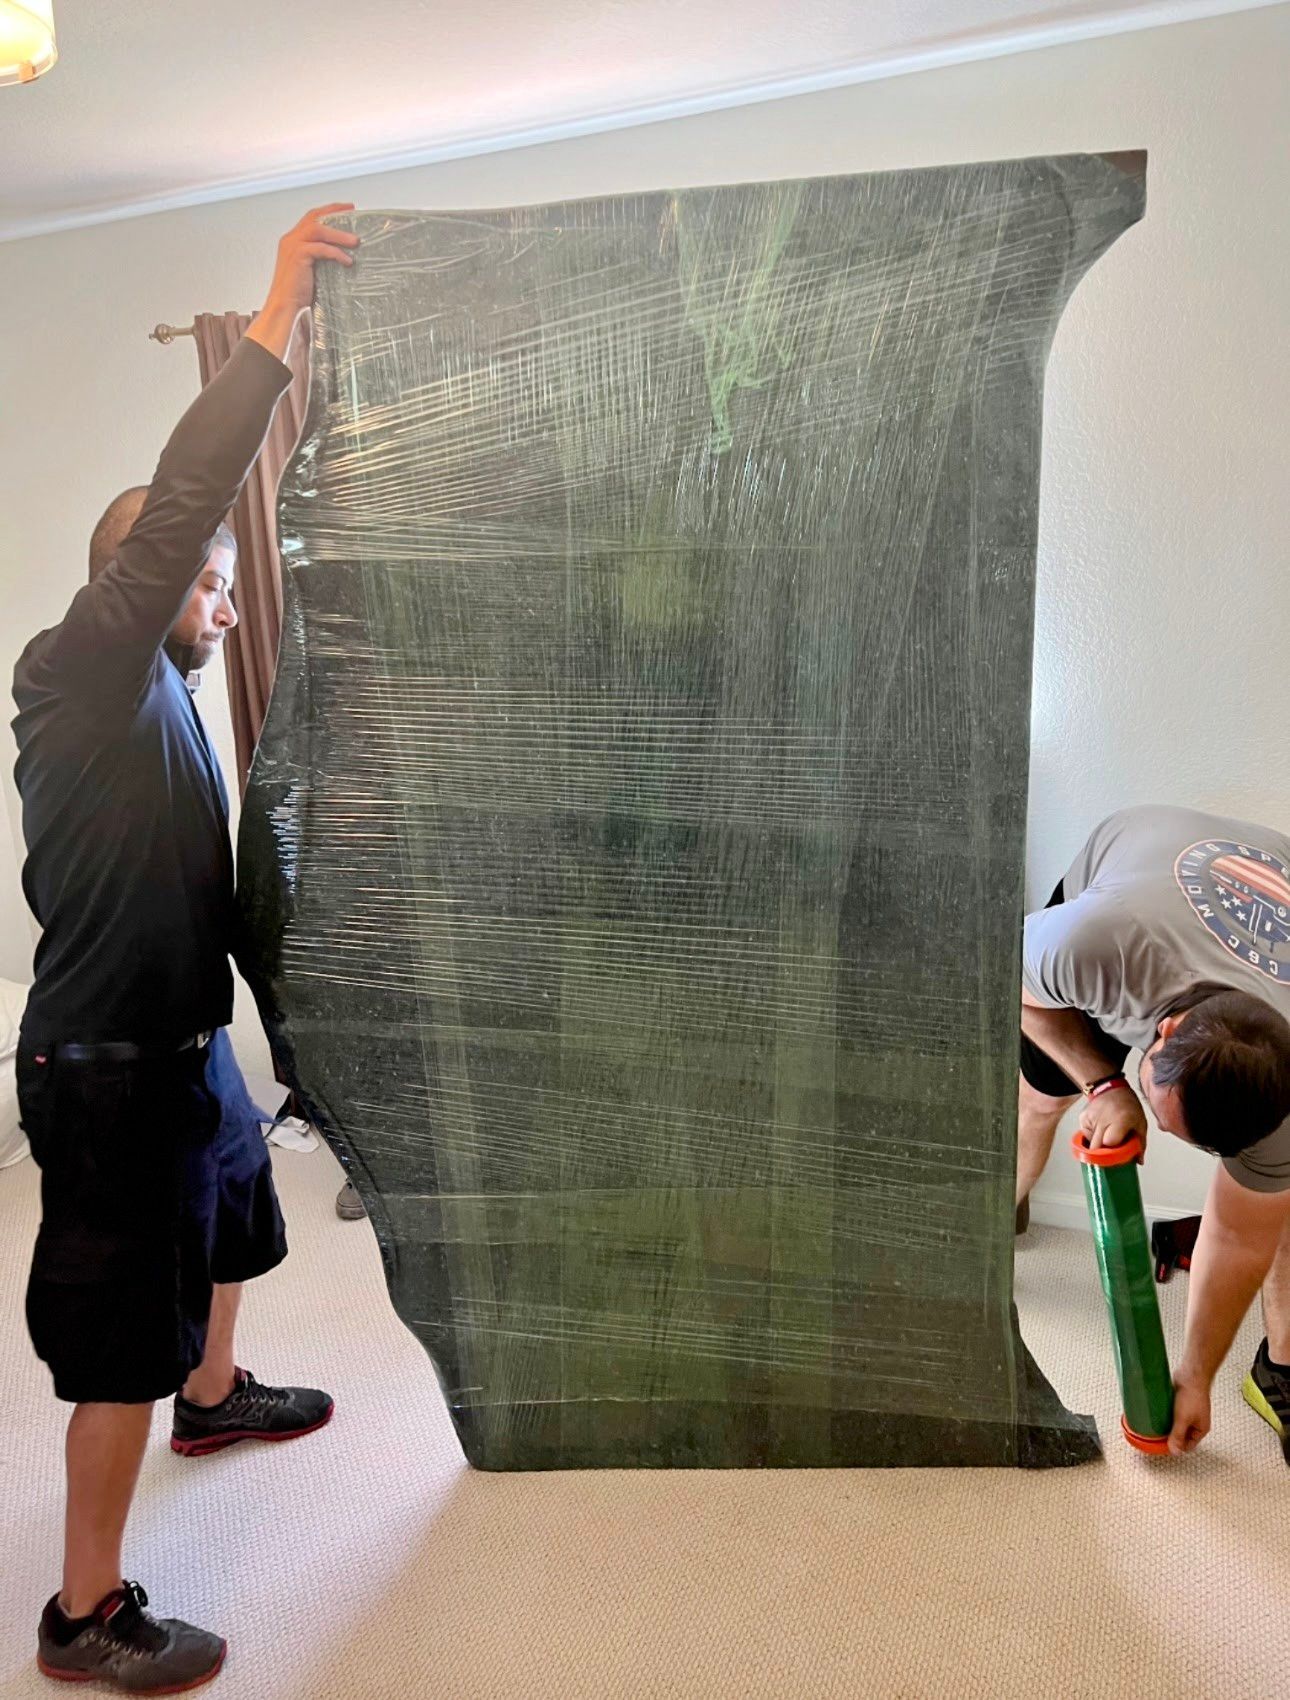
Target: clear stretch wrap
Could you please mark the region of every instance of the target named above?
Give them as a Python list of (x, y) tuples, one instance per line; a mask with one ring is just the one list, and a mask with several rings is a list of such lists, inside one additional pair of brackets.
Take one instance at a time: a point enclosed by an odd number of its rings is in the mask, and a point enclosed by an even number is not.
[(397, 1310), (434, 1360), (467, 1456), (480, 1467), (1060, 1463), (1096, 1454), (1092, 1422), (1067, 1413), (1024, 1351), (1012, 1310), (1013, 1188), (1028, 718), (1043, 364), (1062, 307), (1082, 272), (1143, 210), (1143, 155), (1071, 157), (628, 196), (506, 211), (353, 214), (363, 244), (353, 273), (322, 268), (309, 419), (280, 498), (286, 608), (278, 680), (244, 809), (240, 853), (248, 967), (278, 1052), (369, 1206)]

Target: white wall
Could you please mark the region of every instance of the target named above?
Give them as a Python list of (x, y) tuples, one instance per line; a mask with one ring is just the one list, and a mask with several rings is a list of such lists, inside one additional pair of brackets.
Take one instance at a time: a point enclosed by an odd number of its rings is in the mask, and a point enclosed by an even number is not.
[[(1285, 396), (1289, 391), (1286, 66), (1290, 59), (1290, 6), (1273, 9), (989, 61), (839, 91), (303, 191), (263, 196), (0, 246), (3, 378), (0, 453), (8, 494), (0, 513), (0, 671), (5, 676), (29, 632), (58, 618), (81, 573), (87, 534), (108, 497), (148, 474), (169, 426), (197, 388), (192, 344), (160, 349), (143, 339), (155, 320), (185, 321), (194, 309), (253, 308), (264, 291), (275, 237), (310, 201), (353, 200), (361, 206), (468, 207), (699, 183), (886, 168), (1038, 153), (1148, 147), (1147, 220), (1122, 238), (1080, 287), (1061, 324), (1048, 372), (1031, 823), (1031, 898), (1043, 897), (1098, 816), (1133, 799), (1180, 800), (1285, 824), (1290, 820), (1290, 753), (1284, 733), (1285, 632), (1290, 628), (1290, 482), (1284, 474)], [(1210, 1161), (1158, 1135), (1145, 1177), (1149, 1201), (1163, 1209), (1198, 1205)], [(1041, 1208), (1082, 1210), (1068, 1160), (1056, 1160), (1042, 1186)], [(228, 748), (227, 714), (212, 715)]]
[(20, 886), (20, 864), (17, 853), (15, 828), (10, 819), (10, 799), (7, 792), (0, 790), (0, 978), (26, 984), (30, 978), (30, 962), (33, 939), (31, 923)]

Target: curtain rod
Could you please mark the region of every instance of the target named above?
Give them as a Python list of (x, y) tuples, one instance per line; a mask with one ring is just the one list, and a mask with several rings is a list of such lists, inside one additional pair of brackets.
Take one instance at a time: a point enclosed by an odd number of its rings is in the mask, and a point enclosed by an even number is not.
[(178, 337), (196, 337), (196, 325), (192, 324), (185, 327), (176, 327), (162, 323), (155, 326), (149, 334), (149, 339), (164, 345), (171, 343)]

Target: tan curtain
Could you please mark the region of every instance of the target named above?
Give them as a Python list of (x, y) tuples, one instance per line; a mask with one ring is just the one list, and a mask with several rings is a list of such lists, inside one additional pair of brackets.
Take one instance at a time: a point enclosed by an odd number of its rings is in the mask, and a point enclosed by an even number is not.
[[(238, 543), (238, 562), (233, 598), (240, 621), (225, 643), (226, 673), (235, 742), (239, 793), (243, 793), (273, 684), (281, 621), (282, 597), (276, 526), (276, 499), (280, 477), (299, 437), (308, 400), (309, 330), (307, 314), (298, 326), (287, 360), (295, 381), (281, 400), (262, 452), (229, 519)], [(196, 315), (195, 330), (203, 388), (219, 371), (250, 324), (250, 316), (228, 313)]]

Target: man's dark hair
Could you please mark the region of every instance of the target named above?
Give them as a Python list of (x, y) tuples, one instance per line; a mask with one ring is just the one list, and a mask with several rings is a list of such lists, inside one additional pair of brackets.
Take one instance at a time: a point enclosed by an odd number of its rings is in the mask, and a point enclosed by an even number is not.
[(1265, 1137), (1290, 1116), (1290, 1023), (1261, 998), (1211, 982), (1198, 982), (1172, 1005), (1167, 1013), (1187, 1017), (1151, 1058), (1155, 1083), (1177, 1089), (1189, 1137), (1195, 1144), (1225, 1158), (1233, 1156)]
[[(113, 499), (99, 520), (91, 538), (89, 560), (89, 574), (92, 582), (111, 562), (140, 515), (148, 494), (148, 487), (136, 486), (123, 491)], [(236, 553), (236, 540), (229, 526), (221, 521), (212, 542), (211, 551), (222, 546)]]
[(115, 557), (120, 546), (132, 528), (145, 502), (148, 492), (147, 487), (137, 486), (123, 491), (114, 498), (98, 521), (91, 538), (89, 560), (90, 580), (96, 579)]

